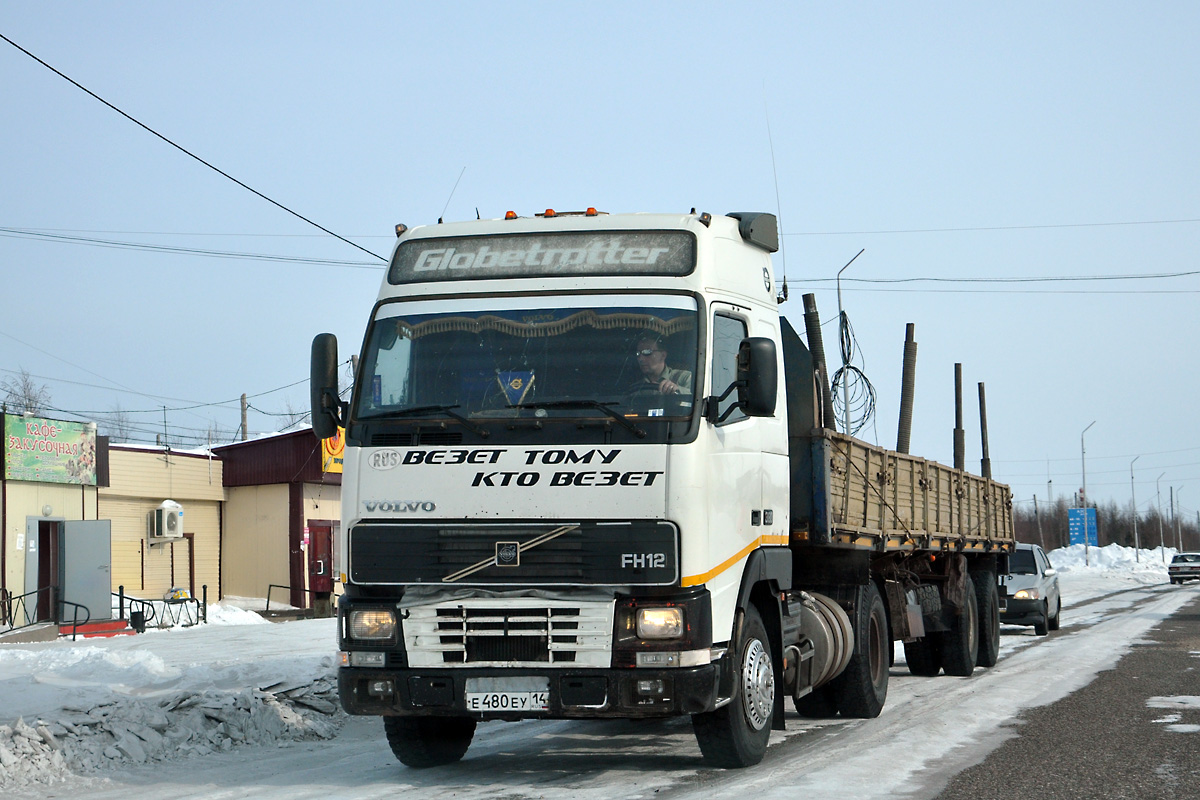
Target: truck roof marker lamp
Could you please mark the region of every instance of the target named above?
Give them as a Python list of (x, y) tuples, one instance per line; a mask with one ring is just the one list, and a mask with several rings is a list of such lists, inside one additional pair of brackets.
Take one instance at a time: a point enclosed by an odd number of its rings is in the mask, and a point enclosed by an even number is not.
[(395, 234), (397, 238), (400, 238), (408, 229), (407, 225), (400, 223), (395, 225)]
[(585, 212), (585, 215), (591, 217), (600, 215), (596, 208), (592, 207), (588, 207)]
[(518, 219), (518, 214), (514, 211), (510, 210), (506, 212), (504, 219), (507, 220), (513, 220)]
[(553, 218), (557, 216), (557, 214), (554, 209), (547, 208), (543, 213), (542, 216), (546, 218)]

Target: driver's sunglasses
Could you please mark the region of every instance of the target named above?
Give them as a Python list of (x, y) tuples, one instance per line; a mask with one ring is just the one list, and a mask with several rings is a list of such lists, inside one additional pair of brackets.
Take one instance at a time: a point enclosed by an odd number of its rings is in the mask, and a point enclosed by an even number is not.
[(657, 352), (663, 352), (657, 349), (642, 349), (640, 350), (635, 350), (635, 356), (648, 357)]

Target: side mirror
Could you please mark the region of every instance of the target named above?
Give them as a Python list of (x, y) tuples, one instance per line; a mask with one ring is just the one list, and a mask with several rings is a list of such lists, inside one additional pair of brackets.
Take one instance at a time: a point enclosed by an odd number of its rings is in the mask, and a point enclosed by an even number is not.
[(330, 438), (336, 434), (338, 426), (344, 423), (341, 412), (342, 408), (337, 389), (337, 370), (338, 358), (336, 337), (328, 332), (317, 335), (313, 340), (311, 354), (310, 383), (311, 417), (313, 432), (318, 439)]
[(737, 362), (739, 389), (739, 404), (746, 416), (773, 416), (776, 408), (778, 381), (777, 361), (775, 344), (771, 339), (763, 337), (751, 337), (745, 339), (740, 343)]
[[(763, 337), (748, 337), (740, 342), (737, 357), (737, 377), (721, 395), (706, 398), (706, 417), (713, 425), (723, 422), (736, 410), (740, 410), (747, 416), (774, 416), (778, 383), (778, 375), (775, 344), (771, 339)], [(727, 406), (723, 413), (718, 413), (719, 406), (733, 391), (737, 392), (737, 402)]]
[(1045, 577), (1051, 577), (1057, 574), (1056, 569), (1052, 568), (1047, 568), (1043, 573)]

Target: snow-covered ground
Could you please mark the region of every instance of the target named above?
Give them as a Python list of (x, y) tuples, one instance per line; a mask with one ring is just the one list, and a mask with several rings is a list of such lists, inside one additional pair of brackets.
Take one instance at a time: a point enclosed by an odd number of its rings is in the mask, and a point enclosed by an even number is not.
[[(804, 721), (789, 712), (787, 732), (776, 733), (765, 764), (751, 770), (719, 773), (702, 766), (686, 720), (647, 723), (544, 721), (483, 724), (465, 761), (453, 767), (412, 772), (391, 759), (377, 719), (347, 718), (336, 705), (334, 620), (316, 620), (271, 624), (234, 605), (210, 605), (209, 624), (107, 639), (0, 645), (0, 792), (5, 798), (74, 795), (94, 797), (382, 797), (417, 786), (425, 797), (484, 798), (502, 781), (505, 796), (614, 797), (652, 794), (663, 789), (706, 795), (728, 782), (770, 798), (780, 791), (777, 771), (788, 770), (787, 796), (883, 798), (936, 784), (941, 774), (971, 762), (999, 742), (999, 726), (1028, 707), (1049, 703), (1087, 684), (1160, 621), (1197, 594), (1196, 586), (1168, 587), (1166, 565), (1174, 551), (1135, 551), (1113, 545), (1084, 552), (1081, 545), (1052, 551), (1049, 558), (1060, 574), (1064, 600), (1063, 629), (1050, 637), (1035, 637), (1030, 629), (1004, 627), (1000, 664), (969, 679), (909, 677), (899, 647), (887, 706), (878, 720)], [(1195, 707), (1196, 698), (1170, 698), (1174, 709)], [(907, 766), (879, 771), (878, 763)]]

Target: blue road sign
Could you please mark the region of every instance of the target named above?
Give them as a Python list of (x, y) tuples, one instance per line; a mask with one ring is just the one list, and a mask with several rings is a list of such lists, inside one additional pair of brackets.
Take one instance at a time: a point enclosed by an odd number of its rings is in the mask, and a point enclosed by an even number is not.
[(1098, 538), (1096, 516), (1096, 508), (1083, 509), (1071, 507), (1068, 511), (1069, 544), (1084, 544), (1086, 531), (1086, 543), (1091, 546), (1098, 546)]

